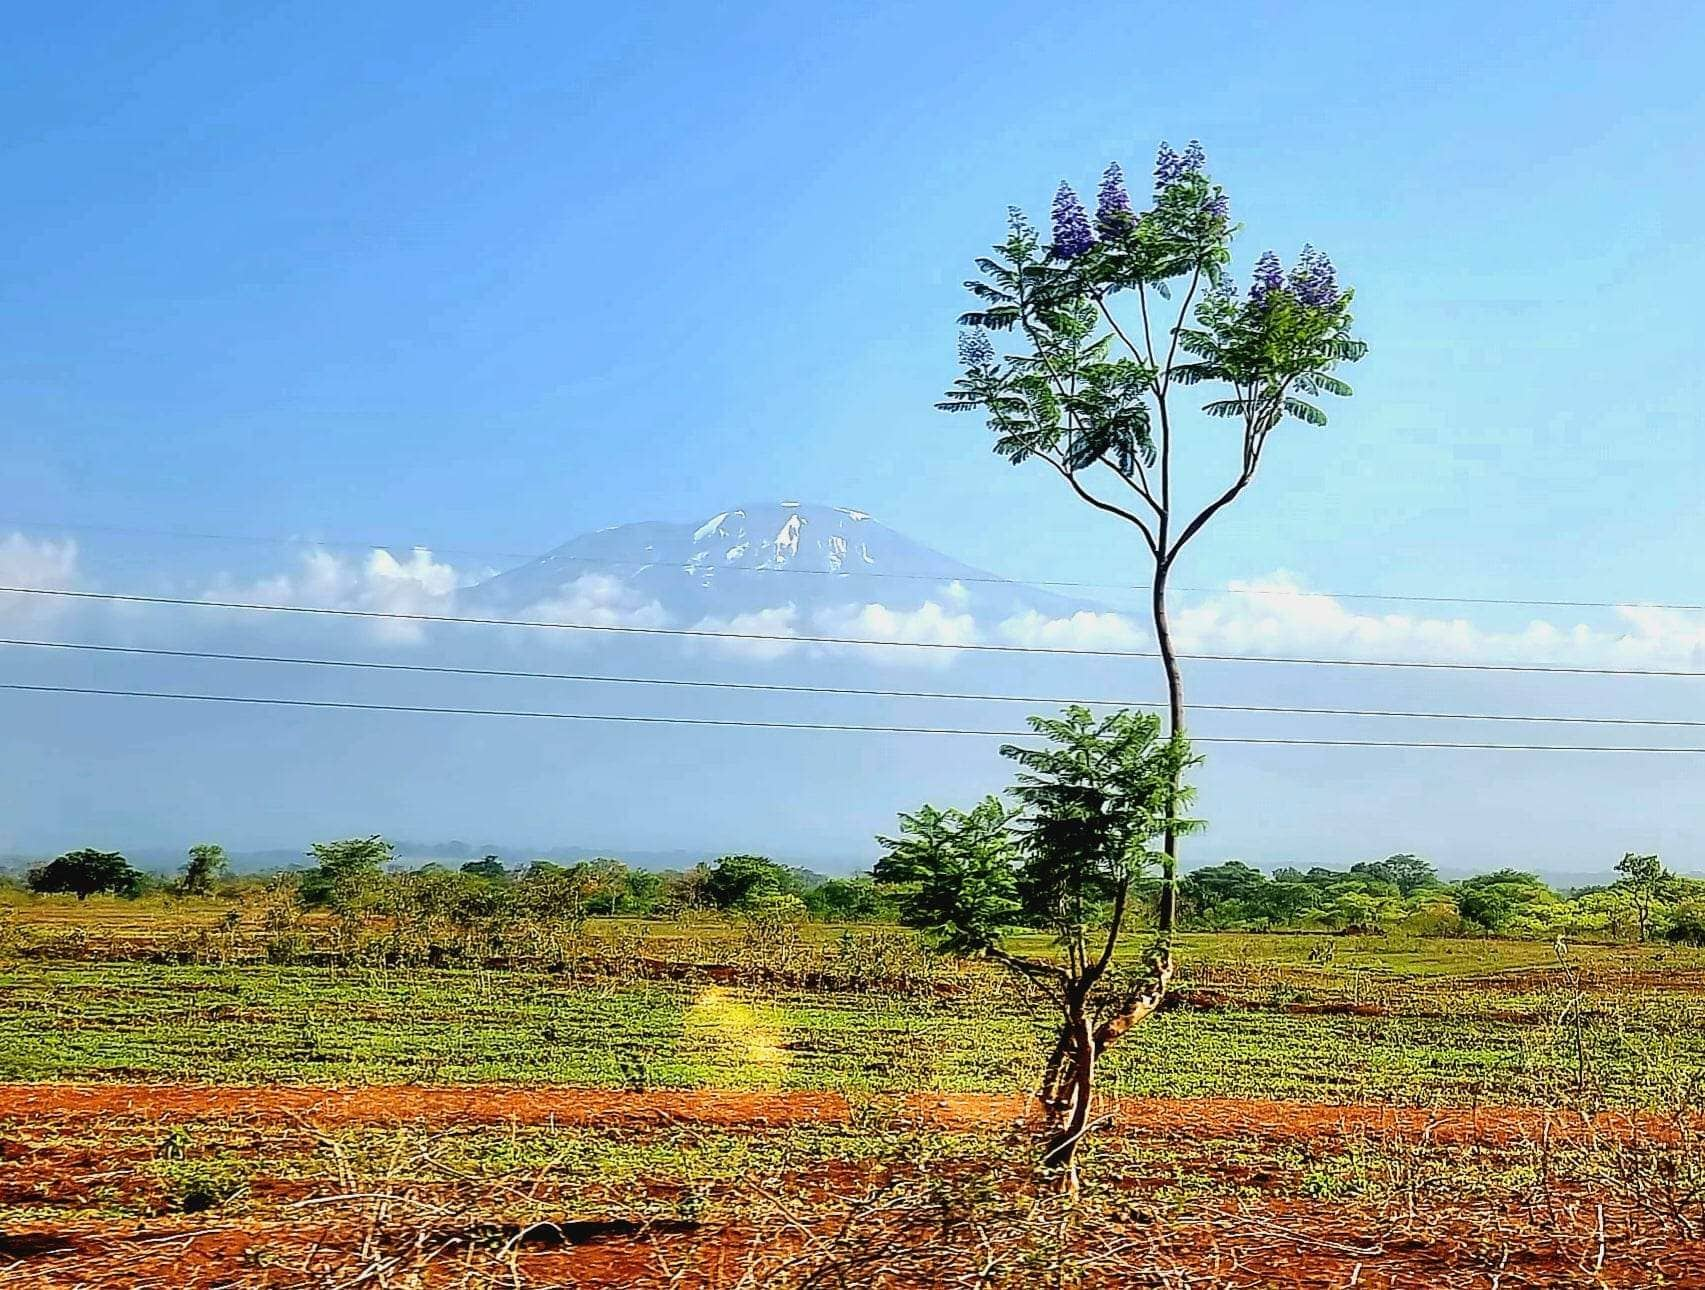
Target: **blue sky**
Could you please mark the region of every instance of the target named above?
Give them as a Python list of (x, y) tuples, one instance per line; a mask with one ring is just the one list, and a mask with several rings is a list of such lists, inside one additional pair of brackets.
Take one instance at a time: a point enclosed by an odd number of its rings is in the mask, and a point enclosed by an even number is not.
[[(1109, 158), (1145, 173), (1156, 141), (1200, 137), (1243, 225), (1239, 271), (1264, 247), (1324, 246), (1358, 290), (1358, 326), (1374, 348), (1326, 430), (1287, 426), (1256, 490), (1194, 549), (1181, 580), (1208, 588), (1288, 570), (1305, 586), (1340, 591), (1700, 602), (1704, 267), (1698, 58), (1705, 16), (1689, 5), (1226, 5), (1162, 11), (1137, 6), (845, 5), (462, 6), (35, 5), (15, 8), (0, 77), (0, 293), (0, 533), (47, 540), (52, 522), (270, 536), (369, 537), (483, 551), (539, 552), (589, 528), (643, 518), (690, 519), (747, 499), (795, 497), (862, 507), (927, 545), (1016, 578), (1138, 582), (1141, 549), (1034, 474), (994, 460), (977, 426), (931, 410), (952, 369), (953, 323), (970, 257), (996, 238), (1009, 202), (1041, 213), (1061, 177), (1088, 188)], [(291, 552), (158, 543), (85, 531), (76, 556), (84, 579), (115, 590), (259, 573)], [(1501, 763), (1543, 816), (1607, 777), (1634, 790), (1653, 775), (1620, 762), (1566, 771)], [(96, 754), (73, 740), (56, 771), (29, 762), (53, 707), (0, 700), (13, 714), (1, 748), (31, 775), (75, 776)], [(1543, 692), (1557, 710), (1673, 704), (1672, 691), (1595, 688)], [(112, 827), (169, 839), (188, 828), (167, 798), (153, 817), (139, 804)], [(568, 812), (559, 836), (624, 837), (597, 817), (619, 794)], [(1518, 629), (1534, 611), (1448, 610), (1490, 632)], [(1248, 791), (1285, 796), (1286, 763), (1249, 762)], [(42, 846), (77, 830), (35, 818), (13, 841)], [(1662, 776), (1696, 817), (1696, 770)], [(1314, 782), (1307, 791), (1317, 820), (1344, 808)], [(230, 819), (255, 840), (288, 827)], [(1376, 797), (1404, 787), (1364, 765)], [(185, 730), (155, 712), (134, 731)], [(1198, 425), (1206, 460), (1229, 447)], [(417, 766), (427, 786), (455, 767)]]

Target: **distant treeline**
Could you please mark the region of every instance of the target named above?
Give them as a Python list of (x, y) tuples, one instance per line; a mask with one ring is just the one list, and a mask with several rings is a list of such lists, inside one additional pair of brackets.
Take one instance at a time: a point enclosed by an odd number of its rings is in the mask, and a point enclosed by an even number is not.
[[(314, 844), (309, 867), (233, 877), (225, 851), (213, 843), (192, 847), (180, 873), (169, 879), (138, 870), (122, 854), (88, 849), (70, 852), (5, 882), (39, 893), (139, 897), (151, 892), (237, 896), (265, 887), (290, 887), (304, 906), (383, 911), (406, 892), (413, 900), (430, 891), (433, 904), (488, 909), (510, 904), (575, 920), (591, 917), (667, 917), (706, 910), (836, 922), (895, 922), (902, 889), (864, 874), (832, 878), (756, 855), (730, 855), (679, 869), (656, 871), (605, 858), (563, 864), (542, 860), (510, 867), (493, 854), (459, 864), (400, 867), (393, 844), (373, 837)], [(1671, 874), (1657, 856), (1628, 853), (1617, 865), (1614, 883), (1558, 891), (1533, 874), (1506, 868), (1454, 882), (1442, 881), (1430, 863), (1410, 853), (1355, 864), (1346, 869), (1280, 867), (1270, 875), (1236, 860), (1191, 871), (1180, 880), (1179, 910), (1189, 930), (1302, 930), (1451, 936), (1489, 933), (1530, 938), (1564, 936), (1705, 943), (1705, 881)], [(1045, 912), (1024, 910), (1019, 916), (1042, 926)], [(1158, 894), (1158, 881), (1140, 892), (1151, 904)]]

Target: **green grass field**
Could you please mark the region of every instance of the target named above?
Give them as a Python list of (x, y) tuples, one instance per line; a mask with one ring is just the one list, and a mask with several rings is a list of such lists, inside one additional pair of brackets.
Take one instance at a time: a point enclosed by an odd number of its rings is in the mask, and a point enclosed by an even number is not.
[[(28, 963), (0, 968), (0, 1080), (153, 1079), (312, 1083), (477, 1082), (671, 1088), (711, 1087), (1008, 1092), (1033, 1080), (1049, 1018), (1011, 990), (992, 989), (963, 998), (906, 998), (651, 982), (577, 981), (550, 974), (445, 970)], [(1512, 989), (1492, 977), (1417, 976), (1369, 980), (1371, 969), (1334, 965), (1305, 987), (1208, 961), (1197, 975), (1216, 989), (1210, 1007), (1169, 1009), (1109, 1056), (1108, 1088), (1125, 1093), (1347, 1101), (1532, 1103), (1564, 1100), (1582, 1090), (1609, 1105), (1664, 1105), (1688, 1076), (1705, 1068), (1705, 993), (1648, 987), (1591, 992), (1581, 1033), (1587, 1064), (1577, 1070), (1574, 1025), (1558, 1021), (1568, 996), (1523, 977)]]
[[(1173, 1003), (1109, 1052), (1100, 1070), (1103, 1092), (1165, 1100), (1123, 1104), (1085, 1146), (1086, 1191), (1065, 1210), (1034, 1178), (1034, 1138), (1012, 1122), (1035, 1080), (1054, 1019), (1024, 985), (991, 964), (936, 958), (895, 928), (594, 919), (554, 968), (331, 965), (265, 962), (265, 926), (224, 901), (13, 900), (0, 913), (0, 1080), (11, 1108), (0, 1120), (0, 1261), (21, 1249), (27, 1290), (89, 1284), (325, 1285), (407, 1268), (429, 1286), (678, 1284), (680, 1270), (722, 1259), (728, 1285), (805, 1282), (898, 1256), (920, 1285), (945, 1274), (973, 1285), (996, 1245), (1012, 1284), (1056, 1263), (1069, 1212), (1073, 1266), (1104, 1268), (1111, 1286), (1135, 1267), (1221, 1276), (1226, 1251), (1281, 1251), (1299, 1285), (1560, 1284), (1598, 1267), (1603, 1285), (1644, 1285), (1654, 1267), (1676, 1285), (1705, 1272), (1685, 1234), (1705, 1228), (1705, 1157), (1689, 1116), (1705, 1104), (1705, 953), (1658, 946), (1552, 944), (1482, 939), (1226, 934), (1182, 937)], [(600, 1232), (586, 1247), (517, 1241), (568, 1219)], [(1532, 1265), (1524, 1282), (1507, 1263), (1504, 1240), (1518, 1241)], [(1278, 1266), (1262, 1253), (1242, 1284), (1266, 1285)], [(1525, 1129), (1481, 1131), (1482, 1115), (1512, 1117)], [(318, 915), (301, 925), (311, 938), (336, 932)], [(1577, 1111), (1613, 1111), (1587, 1131)], [(1619, 1113), (1649, 1109), (1656, 1131)]]

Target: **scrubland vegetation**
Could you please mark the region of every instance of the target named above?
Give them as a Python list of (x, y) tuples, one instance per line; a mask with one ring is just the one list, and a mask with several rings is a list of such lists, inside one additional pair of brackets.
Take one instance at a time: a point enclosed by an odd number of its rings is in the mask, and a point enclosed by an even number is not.
[[(832, 880), (749, 854), (656, 874), (617, 862), (404, 864), (379, 836), (315, 843), (297, 869), (237, 876), (217, 844), (193, 847), (177, 876), (148, 877), (113, 852), (71, 851), (0, 890), (0, 1267), (19, 1285), (351, 1286), (790, 1285), (1163, 1285), (1647, 1284), (1704, 1278), (1705, 948), (1699, 935), (1701, 884), (1631, 852), (1604, 886), (1566, 892), (1507, 868), (1448, 883), (1416, 855), (1264, 873), (1232, 861), (1184, 873), (1167, 914), (1150, 847), (1162, 833), (1188, 831), (1172, 766), (1189, 753), (1150, 717), (1073, 712), (1033, 723), (1044, 747), (1012, 750), (1020, 775), (1007, 800), (906, 814), (872, 873)], [(170, 1260), (126, 1233), (138, 1226), (174, 1246)]]
[[(223, 863), (209, 872), (203, 853), (224, 853), (216, 846), (196, 846), (178, 876), (142, 873), (115, 853), (81, 851), (0, 877), (0, 933), (12, 936), (14, 951), (73, 953), (79, 936), (189, 958), (269, 956), (275, 962), (358, 960), (467, 965), (502, 959), (535, 963), (551, 957), (564, 936), (593, 923), (604, 940), (617, 925), (657, 943), (689, 935), (726, 939), (731, 929), (764, 927), (780, 940), (819, 941), (845, 924), (897, 928), (911, 888), (864, 874), (832, 878), (753, 855), (723, 856), (682, 871), (651, 871), (608, 858), (565, 865), (544, 861), (507, 865), (495, 856), (453, 867), (437, 863), (403, 866), (383, 838), (362, 838), (315, 844), (299, 868), (232, 876)], [(1456, 881), (1441, 880), (1427, 860), (1404, 853), (1336, 868), (1280, 866), (1271, 875), (1234, 859), (1189, 871), (1179, 880), (1179, 925), (1189, 932), (1264, 932), (1404, 938), (1503, 939), (1705, 946), (1705, 880), (1669, 873), (1658, 857), (1629, 854), (1614, 866), (1618, 876), (1600, 885), (1557, 890), (1538, 875), (1504, 867)], [(80, 893), (59, 876), (77, 856), (106, 856), (110, 882)], [(1132, 884), (1136, 919), (1151, 926), (1160, 883), (1151, 877)], [(1022, 905), (1010, 915), (1021, 946), (1036, 943), (1021, 930), (1048, 926), (1046, 909)]]
[[(371, 886), (356, 914), (334, 893), (312, 908), (275, 881), (231, 880), (218, 896), (10, 896), (0, 966), (0, 1252), (17, 1285), (112, 1284), (111, 1268), (208, 1285), (341, 1285), (380, 1266), (400, 1285), (704, 1284), (928, 1284), (926, 1268), (1015, 1282), (1070, 1266), (1074, 1284), (1338, 1285), (1361, 1262), (1363, 1284), (1562, 1284), (1596, 1264), (1605, 1284), (1643, 1284), (1653, 1266), (1685, 1285), (1705, 1203), (1697, 1136), (1705, 1097), (1705, 951), (1632, 937), (1567, 945), (1490, 936), (1421, 937), (1409, 932), (1185, 932), (1169, 1001), (1098, 1073), (1114, 1123), (1085, 1140), (1078, 1196), (1037, 1188), (1028, 1131), (1015, 1137), (1057, 1021), (1047, 1001), (995, 963), (937, 950), (896, 926), (775, 919), (758, 909), (615, 917), (523, 894), (472, 961), (431, 951), (470, 933), (398, 933), (410, 873)], [(140, 1223), (154, 1236), (182, 1235), (175, 1263), (124, 1235)], [(1014, 953), (1049, 954), (1049, 936), (1016, 934)], [(526, 892), (527, 876), (470, 879)], [(429, 875), (423, 882), (463, 890), (466, 875)]]

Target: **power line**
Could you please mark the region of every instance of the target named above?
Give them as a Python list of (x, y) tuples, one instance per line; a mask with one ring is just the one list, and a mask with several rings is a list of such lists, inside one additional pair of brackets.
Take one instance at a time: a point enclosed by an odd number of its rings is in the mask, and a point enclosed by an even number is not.
[[(1112, 658), (1158, 658), (1158, 651), (1146, 650), (938, 642), (816, 635), (721, 631), (481, 617), (257, 603), (23, 587), (0, 586), (0, 593), (54, 597), (94, 601), (313, 615), (372, 620), (534, 628), (643, 636), (789, 644), (820, 644), (868, 648), (884, 647), (959, 652)], [(1204, 653), (1180, 653), (1182, 660), (1359, 668), (1459, 671), (1467, 672), (1692, 678), (1705, 677), (1705, 671), (1684, 669), (1656, 669), (1356, 659)]]
[[(274, 655), (0, 638), (0, 646), (204, 661), (221, 661), (426, 674), (734, 691), (908, 699), (1017, 703), (1035, 706), (1060, 706), (1163, 708), (1162, 702), (1127, 699), (1092, 699), (994, 693), (890, 689), (553, 672)], [(1534, 724), (1575, 724), (1649, 727), (1705, 728), (1705, 720), (1563, 715), (1511, 714), (1235, 704), (1191, 703), (1191, 710), (1274, 715), (1456, 720)]]
[[(355, 550), (424, 550), (435, 554), (534, 561), (540, 553), (443, 546), (425, 542), (227, 535), (146, 528), (0, 518), (0, 524), (19, 529), (46, 529), (260, 546), (303, 546)], [(1645, 600), (1619, 601), (1555, 598), (1530, 598), (1353, 592), (1265, 587), (1209, 587), (1175, 584), (1173, 590), (1194, 594), (1324, 597), (1340, 600), (1397, 603), (1421, 603), (1521, 607), (1607, 609), (1636, 608), (1705, 612), (1705, 604)], [(723, 574), (788, 575), (846, 579), (852, 577), (1029, 587), (1149, 592), (1150, 585), (1071, 580), (1009, 578), (986, 574), (962, 574), (863, 569), (851, 572), (783, 566), (768, 568), (715, 564), (704, 569)], [(644, 569), (675, 562), (655, 560), (648, 561), (573, 555), (555, 555), (556, 560), (602, 567)]]
[[(357, 711), (619, 723), (801, 731), (1015, 738), (1035, 737), (1034, 731), (830, 723), (769, 722), (745, 719), (724, 719), (431, 706), (292, 699), (288, 698), (0, 683), (0, 690), (22, 692)], [(1265, 737), (1192, 736), (1190, 742), (1249, 745), (1463, 750), (1679, 754), (1705, 754), (1705, 747), (1575, 745)]]
[(0, 683), (0, 690), (107, 697), (121, 697), (359, 711), (561, 720), (570, 721), (725, 727), (784, 730), (953, 735), (1009, 738), (1026, 736), (1032, 732), (951, 728), (833, 723), (802, 723), (621, 714), (571, 713), (537, 710), (474, 708), (295, 699), (259, 696), (244, 696)]

